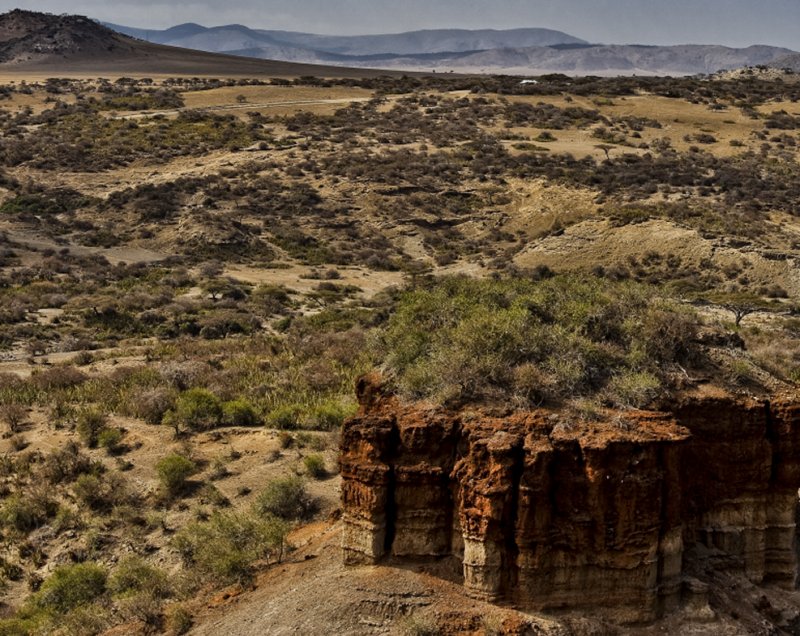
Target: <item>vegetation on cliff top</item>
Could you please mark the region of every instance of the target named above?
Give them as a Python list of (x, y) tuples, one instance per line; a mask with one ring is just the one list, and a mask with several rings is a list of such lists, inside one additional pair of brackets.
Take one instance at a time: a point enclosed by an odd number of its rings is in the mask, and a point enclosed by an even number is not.
[(450, 278), (428, 288), (405, 292), (381, 339), (387, 370), (401, 393), (410, 398), (429, 398), (444, 402), (466, 402), (508, 397), (521, 406), (559, 402), (575, 396), (596, 397), (615, 406), (644, 406), (670, 385), (670, 377), (679, 367), (696, 361), (701, 352), (695, 341), (698, 320), (692, 309), (658, 293), (654, 288), (629, 282), (614, 282), (589, 276), (557, 276), (539, 281), (512, 279), (500, 281)]

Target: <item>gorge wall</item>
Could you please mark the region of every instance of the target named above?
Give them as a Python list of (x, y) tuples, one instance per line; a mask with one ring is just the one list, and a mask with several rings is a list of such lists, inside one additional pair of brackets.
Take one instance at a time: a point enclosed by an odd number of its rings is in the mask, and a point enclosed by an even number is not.
[(360, 413), (344, 425), (341, 460), (345, 561), (349, 564), (456, 559), (468, 593), (481, 598), (505, 601), (529, 610), (582, 610), (613, 615), (615, 621), (633, 623), (653, 621), (683, 603), (693, 604), (697, 585), (690, 576), (701, 559), (745, 574), (753, 582), (795, 587), (798, 563), (795, 544), (800, 462), (800, 401), (742, 401), (727, 397), (690, 400), (668, 413), (640, 412), (621, 414), (612, 421), (567, 425), (545, 411), (494, 417), (476, 412), (454, 412), (401, 405), (393, 396), (384, 394), (374, 377), (359, 381)]

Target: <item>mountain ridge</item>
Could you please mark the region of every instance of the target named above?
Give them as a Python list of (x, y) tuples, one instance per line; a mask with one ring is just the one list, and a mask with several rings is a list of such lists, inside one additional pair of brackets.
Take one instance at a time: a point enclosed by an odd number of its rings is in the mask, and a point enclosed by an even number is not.
[(551, 72), (610, 75), (641, 74), (669, 74), (682, 75), (705, 74), (747, 66), (781, 64), (792, 67), (797, 53), (789, 49), (764, 45), (737, 48), (711, 44), (688, 44), (664, 46), (639, 44), (594, 44), (560, 31), (536, 28), (466, 30), (462, 29), (433, 29), (374, 35), (336, 36), (252, 28), (237, 24), (209, 27), (190, 22), (162, 30), (145, 30), (110, 24), (108, 26), (130, 35), (169, 45), (263, 59), (278, 59), (295, 62), (341, 65), (352, 67), (376, 66), (396, 70), (425, 71), (444, 71), (528, 74)]
[(284, 60), (262, 59), (174, 47), (145, 41), (114, 31), (101, 23), (84, 16), (52, 14), (16, 9), (0, 15), (0, 69), (13, 72), (162, 74), (227, 75), (286, 77), (313, 75), (324, 77), (369, 77), (400, 74), (396, 72), (362, 68), (354, 69), (341, 65), (333, 66), (305, 63), (297, 64)]
[[(256, 41), (262, 38), (265, 43), (303, 48), (315, 53), (330, 53), (355, 56), (381, 54), (401, 55), (422, 52), (463, 52), (510, 46), (548, 46), (564, 44), (589, 44), (586, 41), (563, 32), (541, 28), (521, 28), (505, 30), (489, 29), (470, 30), (466, 29), (428, 29), (404, 32), (367, 35), (341, 36), (277, 30), (255, 29), (239, 24), (232, 24), (213, 27), (203, 27), (194, 23), (186, 23), (163, 30), (150, 30), (133, 28), (111, 23), (103, 23), (108, 27), (125, 34), (163, 44), (178, 46), (185, 45), (184, 39), (207, 39), (208, 43), (194, 42), (207, 47), (219, 47), (220, 36), (227, 35), (235, 42), (236, 38), (246, 37)], [(226, 48), (212, 48), (217, 51), (241, 48), (258, 48), (231, 45)]]

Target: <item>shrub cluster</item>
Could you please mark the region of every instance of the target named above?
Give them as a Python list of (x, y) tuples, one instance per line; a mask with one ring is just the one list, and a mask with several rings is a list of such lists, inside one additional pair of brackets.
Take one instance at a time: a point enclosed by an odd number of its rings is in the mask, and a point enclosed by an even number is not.
[(524, 404), (554, 403), (580, 396), (600, 396), (612, 404), (640, 406), (652, 400), (667, 385), (673, 364), (690, 362), (697, 352), (693, 342), (696, 321), (691, 311), (643, 286), (627, 282), (615, 283), (589, 276), (561, 276), (539, 281), (517, 279), (496, 281), (461, 278), (444, 279), (426, 289), (404, 293), (378, 344), (389, 375), (404, 395), (450, 402), (515, 399)]

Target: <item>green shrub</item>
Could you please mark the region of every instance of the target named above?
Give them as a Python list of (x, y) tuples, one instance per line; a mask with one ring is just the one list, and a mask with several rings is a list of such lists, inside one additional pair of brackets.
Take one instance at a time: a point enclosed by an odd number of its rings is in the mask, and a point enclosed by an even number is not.
[(214, 485), (210, 483), (204, 485), (200, 494), (200, 500), (202, 503), (211, 505), (217, 507), (226, 507), (230, 505), (230, 500)]
[(29, 619), (9, 618), (11, 619), (6, 619), (0, 620), (0, 636), (29, 636), (34, 630), (36, 626), (35, 622)]
[(97, 442), (99, 446), (105, 449), (110, 454), (117, 454), (121, 448), (120, 446), (123, 435), (122, 431), (118, 428), (108, 428), (101, 430), (97, 437)]
[(658, 378), (647, 372), (625, 371), (612, 378), (608, 385), (608, 399), (618, 406), (625, 407), (641, 408), (646, 406), (656, 398), (661, 388), (661, 383)]
[(221, 422), (223, 414), (222, 404), (218, 397), (206, 389), (194, 388), (184, 392), (178, 396), (174, 409), (170, 414), (173, 420), (173, 424), (177, 429), (181, 427), (193, 430), (206, 430), (218, 426)]
[(122, 476), (118, 474), (103, 475), (91, 474), (84, 474), (77, 478), (73, 486), (73, 491), (78, 501), (95, 511), (102, 512), (109, 512), (115, 507), (128, 502), (130, 496), (128, 487)]
[(166, 610), (166, 626), (169, 633), (175, 636), (181, 636), (189, 631), (193, 625), (193, 619), (191, 614), (183, 605), (173, 605)]
[(729, 362), (727, 366), (726, 375), (730, 382), (740, 386), (745, 385), (756, 377), (756, 372), (754, 366), (746, 360), (741, 359), (737, 359)]
[(252, 575), (252, 564), (258, 560), (274, 558), (281, 560), (289, 526), (283, 520), (272, 517), (264, 518), (237, 512), (215, 513), (208, 521), (192, 523), (179, 532), (173, 541), (174, 546), (182, 556), (186, 563), (214, 581), (241, 582), (249, 580)]
[(147, 592), (158, 598), (168, 598), (171, 592), (171, 588), (167, 574), (158, 568), (149, 564), (140, 557), (136, 556), (126, 557), (121, 561), (111, 575), (108, 582), (108, 589), (114, 596), (127, 596), (141, 592)]
[(222, 406), (224, 424), (230, 426), (256, 426), (260, 424), (259, 418), (255, 409), (251, 403), (243, 398), (226, 402)]
[(71, 441), (45, 457), (41, 470), (41, 474), (48, 483), (54, 485), (71, 482), (81, 475), (89, 473), (98, 474), (104, 471), (103, 462), (93, 462), (89, 456), (81, 452), (78, 442)]
[(105, 429), (106, 423), (106, 415), (95, 409), (86, 409), (79, 414), (76, 430), (81, 439), (87, 447), (92, 448), (96, 447), (100, 433)]
[(676, 363), (683, 363), (700, 354), (693, 342), (695, 319), (693, 312), (661, 297), (656, 289), (628, 282), (614, 282), (587, 275), (563, 275), (541, 280), (513, 279), (507, 280), (441, 279), (428, 288), (403, 293), (395, 312), (379, 340), (378, 352), (398, 390), (407, 397), (458, 403), (520, 397), (529, 399), (529, 405), (597, 395), (614, 379), (631, 372), (646, 373), (663, 385)]
[(53, 572), (43, 583), (39, 591), (32, 596), (26, 604), (27, 608), (43, 611), (49, 614), (64, 614), (79, 607), (90, 603), (105, 593), (106, 589), (107, 573), (102, 567), (94, 563), (82, 563), (78, 564), (59, 566)]
[(326, 430), (328, 431), (338, 429), (343, 423), (345, 419), (355, 414), (356, 406), (354, 405), (345, 406), (339, 402), (328, 401), (313, 407), (310, 418), (312, 427), (319, 430)]
[(5, 500), (0, 511), (0, 522), (5, 527), (20, 533), (28, 533), (41, 526), (57, 513), (58, 506), (45, 492), (27, 492), (25, 493), (14, 493)]
[(159, 479), (167, 495), (172, 496), (177, 496), (185, 489), (188, 478), (198, 470), (195, 463), (182, 455), (172, 454), (159, 461), (156, 467)]
[(255, 505), (256, 512), (265, 517), (274, 516), (286, 520), (293, 520), (306, 518), (315, 511), (315, 504), (307, 492), (303, 479), (296, 476), (283, 477), (271, 480), (257, 498)]
[(293, 405), (286, 405), (277, 408), (270, 412), (267, 418), (267, 427), (282, 430), (297, 430), (300, 426), (301, 409)]
[(303, 463), (306, 473), (314, 479), (321, 479), (327, 475), (327, 471), (324, 458), (319, 454), (311, 454), (304, 458)]

